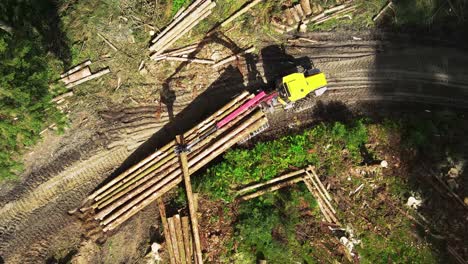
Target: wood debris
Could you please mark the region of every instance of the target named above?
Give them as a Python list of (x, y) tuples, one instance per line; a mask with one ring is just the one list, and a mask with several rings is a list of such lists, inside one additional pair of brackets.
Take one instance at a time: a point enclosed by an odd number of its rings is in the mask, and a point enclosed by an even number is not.
[(263, 0), (254, 0), (243, 7), (237, 11), (227, 19), (223, 22), (221, 23), (221, 27), (224, 27), (238, 17), (245, 13), (250, 9), (262, 1)]
[(95, 73), (92, 73), (89, 67), (92, 62), (88, 60), (72, 68), (59, 76), (61, 76), (60, 82), (61, 81), (66, 84), (66, 88), (69, 89), (77, 85), (96, 78), (111, 72), (109, 68), (105, 68)]
[(216, 6), (216, 3), (210, 0), (195, 0), (192, 4), (182, 11), (177, 14), (169, 25), (152, 40), (152, 44), (149, 50), (155, 52), (151, 55), (151, 59), (155, 58), (166, 50), (170, 48), (176, 41), (187, 33), (201, 21), (207, 17), (212, 13), (212, 9)]

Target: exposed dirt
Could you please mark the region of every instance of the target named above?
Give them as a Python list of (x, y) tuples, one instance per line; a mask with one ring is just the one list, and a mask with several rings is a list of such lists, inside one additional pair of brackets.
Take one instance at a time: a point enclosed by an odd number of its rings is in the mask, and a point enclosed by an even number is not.
[[(468, 75), (463, 71), (468, 62), (468, 55), (466, 51), (433, 42), (429, 45), (414, 43), (398, 36), (363, 32), (345, 32), (337, 34), (312, 34), (305, 36), (320, 42), (312, 43), (304, 41), (290, 42), (284, 49), (266, 42), (258, 57), (252, 56), (220, 71), (218, 79), (211, 78), (216, 73), (209, 67), (202, 69), (198, 67), (190, 87), (197, 86), (196, 91), (187, 88), (185, 83), (173, 84), (177, 74), (164, 82), (171, 84), (163, 97), (170, 100), (161, 100), (174, 110), (169, 114), (166, 105), (157, 103), (131, 108), (119, 107), (96, 115), (81, 111), (71, 116), (74, 125), (62, 136), (49, 135), (27, 155), (27, 169), (20, 183), (10, 188), (3, 187), (0, 198), (0, 256), (8, 263), (36, 263), (57, 255), (57, 260), (69, 253), (80, 249), (80, 244), (93, 251), (105, 252), (99, 247), (92, 247), (81, 236), (84, 231), (78, 219), (67, 212), (76, 208), (89, 193), (103, 182), (142, 158), (179, 132), (186, 130), (248, 86), (251, 91), (266, 86), (261, 79), (271, 81), (294, 68), (296, 64), (313, 64), (327, 74), (330, 82), (330, 92), (318, 100), (312, 99), (303, 102), (296, 111), (285, 112), (279, 111), (269, 116), (271, 123), (270, 135), (294, 130), (326, 116), (344, 104), (351, 110), (363, 109), (368, 112), (381, 111), (387, 103), (410, 106), (411, 109), (424, 109), (432, 104), (463, 108), (468, 107)], [(148, 209), (129, 220), (117, 233), (109, 235), (109, 242), (126, 232), (133, 233), (132, 225), (138, 223), (140, 232), (136, 232), (133, 240), (126, 241), (135, 249), (132, 254), (144, 254), (144, 248), (149, 246), (148, 239), (151, 227), (157, 224), (157, 215), (153, 209)], [(98, 258), (104, 262), (128, 262), (127, 256), (119, 255), (113, 259)], [(175, 116), (172, 124), (167, 124), (171, 114)], [(182, 67), (185, 75), (191, 69)], [(203, 78), (205, 72), (210, 78)]]

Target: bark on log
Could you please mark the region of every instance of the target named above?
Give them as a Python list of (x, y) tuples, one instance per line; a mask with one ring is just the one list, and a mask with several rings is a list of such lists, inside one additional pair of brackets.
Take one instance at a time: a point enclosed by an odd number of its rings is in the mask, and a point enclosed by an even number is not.
[(303, 169), (301, 170), (300, 170), (285, 174), (267, 181), (265, 182), (254, 184), (250, 186), (248, 186), (237, 191), (237, 195), (240, 195), (249, 191), (271, 184), (288, 179), (296, 176), (305, 173), (305, 170)]
[(69, 92), (62, 94), (53, 98), (52, 101), (53, 102), (57, 102), (64, 99), (64, 98), (68, 97), (73, 96), (74, 92), (73, 91), (69, 91)]
[(184, 246), (186, 257), (186, 262), (188, 263), (192, 263), (192, 249), (190, 241), (191, 233), (189, 221), (189, 218), (187, 217), (183, 217), (181, 218), (182, 228), (183, 238), (184, 242)]
[(301, 20), (305, 18), (306, 17), (302, 8), (300, 4), (296, 4), (294, 7)]
[(303, 179), (302, 177), (298, 177), (289, 180), (272, 186), (265, 189), (260, 190), (251, 194), (246, 195), (239, 198), (240, 200), (244, 201), (252, 199), (262, 195), (268, 192), (272, 192), (285, 187), (293, 185), (298, 182), (302, 181)]
[(170, 262), (172, 264), (176, 263), (174, 253), (172, 247), (171, 235), (170, 235), (168, 222), (167, 220), (165, 206), (163, 201), (160, 197), (157, 201), (158, 206), (162, 223), (163, 225), (163, 232), (165, 237), (166, 243), (166, 247), (169, 254)]
[(212, 9), (216, 4), (210, 1), (205, 1), (193, 12), (189, 14), (185, 17), (170, 30), (158, 39), (150, 48), (151, 51), (156, 51), (151, 57), (151, 59), (164, 52), (171, 45), (177, 40), (190, 30), (202, 20), (207, 17), (211, 13)]
[(181, 222), (180, 215), (176, 214), (173, 218), (174, 220), (175, 230), (176, 234), (178, 251), (179, 251), (180, 261), (182, 264), (187, 264), (186, 259), (185, 251), (185, 247), (183, 241), (182, 226)]
[(199, 5), (202, 0), (196, 0), (195, 2), (190, 5), (189, 6), (189, 7), (180, 14), (177, 16), (175, 18), (167, 27), (152, 40), (152, 44), (156, 42), (163, 36), (168, 32), (173, 29), (173, 27), (179, 23), (179, 21), (180, 21), (185, 18), (187, 14), (191, 12)]
[(171, 218), (167, 218), (169, 229), (170, 234), (171, 238), (172, 250), (174, 254), (175, 261), (177, 264), (181, 264), (179, 251), (178, 249), (177, 240), (176, 229), (174, 219), (174, 217), (169, 217)]
[(110, 69), (108, 68), (106, 68), (98, 72), (84, 78), (72, 83), (70, 83), (67, 85), (66, 86), (67, 89), (69, 89), (75, 86), (88, 81), (102, 76), (106, 74), (110, 73)]
[(310, 0), (300, 0), (300, 4), (306, 16), (308, 16), (312, 14), (312, 8), (311, 10)]
[(67, 85), (68, 84), (74, 82), (91, 75), (92, 74), (90, 68), (87, 66), (66, 76), (60, 79), (60, 81), (61, 81)]
[[(203, 263), (202, 252), (199, 234), (197, 213), (194, 201), (189, 171), (187, 156), (186, 152), (179, 153), (179, 159), (182, 170), (186, 192), (190, 216), (193, 237), (195, 245), (195, 256), (197, 259), (197, 263)], [(176, 139), (179, 145), (184, 145), (185, 142), (182, 136), (178, 136)]]
[[(238, 127), (227, 134), (223, 139), (218, 141), (205, 151), (210, 154), (201, 160), (193, 159), (195, 166), (189, 162), (191, 173), (195, 172), (204, 166), (216, 157), (234, 145), (240, 140), (268, 122), (263, 113), (258, 111), (259, 117), (257, 114), (248, 119)], [(145, 199), (141, 202), (123, 209), (125, 213), (116, 220), (103, 229), (106, 232), (112, 230), (124, 222), (159, 197), (176, 186), (181, 182), (180, 171), (178, 171), (179, 174), (171, 175), (167, 177), (170, 181), (160, 190), (155, 190), (151, 189), (147, 191), (152, 195), (149, 197), (145, 196)], [(127, 209), (131, 207), (131, 211)], [(122, 214), (120, 211), (118, 215)]]
[(292, 26), (294, 23), (294, 18), (292, 13), (290, 9), (289, 8), (284, 11), (284, 15), (286, 16), (286, 21), (289, 26)]
[(212, 60), (208, 59), (189, 58), (181, 57), (171, 56), (167, 56), (166, 55), (165, 60), (176, 61), (192, 62), (196, 63), (205, 64), (212, 64), (216, 63)]
[(172, 39), (168, 41), (159, 48), (155, 48), (154, 50), (156, 51), (154, 55), (158, 55), (162, 53), (167, 49), (176, 41), (187, 33), (201, 21), (205, 19), (207, 17), (212, 13), (212, 9), (216, 4), (213, 2), (207, 10), (197, 19), (196, 20), (184, 25), (184, 29), (180, 32), (176, 33), (177, 34), (169, 39)]
[(294, 7), (290, 8), (289, 9), (292, 15), (295, 22), (295, 23), (299, 23), (301, 20), (301, 19), (297, 11)]
[(227, 19), (223, 22), (221, 23), (221, 27), (224, 27), (235, 19), (241, 15), (245, 13), (251, 8), (261, 2), (263, 0), (255, 0), (253, 1), (237, 11)]

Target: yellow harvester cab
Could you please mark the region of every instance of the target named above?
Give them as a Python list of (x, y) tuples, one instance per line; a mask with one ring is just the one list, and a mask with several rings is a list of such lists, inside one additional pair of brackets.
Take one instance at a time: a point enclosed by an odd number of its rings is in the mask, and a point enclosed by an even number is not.
[(281, 82), (277, 84), (277, 89), (279, 93), (279, 101), (284, 105), (290, 104), (304, 98), (314, 91), (316, 96), (318, 96), (324, 93), (326, 89), (327, 81), (325, 75), (317, 69), (313, 69), (305, 72), (306, 73), (294, 73), (286, 76), (282, 78)]

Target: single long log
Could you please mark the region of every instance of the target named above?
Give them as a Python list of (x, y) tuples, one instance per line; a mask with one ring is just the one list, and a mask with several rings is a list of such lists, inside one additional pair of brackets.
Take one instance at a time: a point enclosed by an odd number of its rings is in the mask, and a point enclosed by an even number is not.
[(298, 23), (302, 20), (301, 19), (297, 11), (294, 7), (290, 8), (289, 9), (292, 15), (295, 22)]
[(114, 45), (101, 34), (99, 33), (96, 34), (110, 47), (115, 51), (119, 51), (118, 50), (115, 46), (116, 45)]
[(285, 174), (267, 181), (265, 182), (259, 183), (249, 186), (246, 187), (238, 191), (237, 190), (237, 195), (241, 195), (243, 193), (268, 185), (294, 177), (301, 174), (305, 173), (305, 171), (306, 170), (302, 169), (300, 170)]
[(219, 61), (212, 66), (214, 68), (218, 67), (235, 60), (240, 56), (245, 54), (254, 52), (255, 51), (255, 47), (251, 47), (238, 53), (223, 59)]
[(70, 83), (67, 85), (66, 86), (67, 89), (69, 89), (75, 86), (88, 81), (102, 76), (106, 74), (110, 73), (110, 69), (108, 68), (106, 68), (98, 72), (81, 79), (75, 82)]
[[(189, 210), (191, 225), (192, 229), (192, 233), (195, 245), (195, 253), (196, 253), (194, 257), (197, 258), (197, 263), (203, 263), (201, 244), (199, 235), (198, 222), (197, 214), (193, 198), (193, 194), (190, 177), (187, 157), (187, 153), (183, 152), (179, 154), (179, 159), (182, 170), (185, 187)], [(185, 142), (182, 136), (178, 136), (176, 139), (179, 145), (184, 145)]]
[(173, 218), (175, 227), (177, 241), (177, 245), (180, 257), (180, 262), (184, 264), (189, 264), (186, 262), (185, 249), (183, 242), (182, 227), (180, 216), (181, 215), (176, 214)]
[(190, 242), (191, 232), (190, 228), (189, 219), (188, 217), (182, 217), (181, 220), (182, 226), (182, 230), (184, 245), (186, 256), (186, 262), (188, 263), (192, 263), (192, 248)]
[(61, 74), (60, 77), (63, 78), (66, 76), (71, 74), (83, 68), (84, 67), (91, 65), (92, 62), (89, 60), (87, 60), (70, 69), (64, 73)]
[[(137, 197), (128, 204), (116, 212), (109, 218), (102, 222), (105, 226), (107, 224), (124, 212), (129, 208), (163, 186), (169, 181), (181, 174), (181, 170), (179, 166), (172, 166), (171, 168), (166, 170), (164, 174), (159, 175), (155, 178), (150, 180), (132, 192), (126, 195), (114, 203), (95, 215), (95, 219), (103, 219), (106, 215), (110, 214), (113, 210), (122, 205), (136, 196)], [(260, 116), (265, 115), (260, 111), (255, 114), (238, 127), (233, 130), (237, 131), (241, 128), (239, 132), (249, 124), (257, 120)], [(240, 115), (224, 128), (220, 129), (215, 133), (222, 133), (241, 120), (245, 116)], [(222, 138), (206, 149), (209, 150), (215, 148), (222, 142), (226, 141), (228, 136), (233, 138), (232, 131), (227, 136)], [(190, 166), (197, 162), (205, 156), (207, 151), (206, 150), (189, 161)], [(248, 114), (250, 112), (245, 112), (244, 115)], [(168, 174), (172, 176), (169, 177), (165, 176)], [(208, 138), (204, 140), (211, 140)]]
[(341, 15), (348, 12), (355, 10), (357, 8), (354, 6), (350, 6), (350, 7), (343, 9), (332, 14), (324, 17), (316, 21), (314, 24), (318, 24), (317, 25), (325, 22), (331, 19), (336, 18)]
[(158, 206), (162, 223), (163, 225), (163, 231), (165, 238), (166, 243), (166, 247), (168, 251), (170, 260), (170, 263), (172, 264), (176, 263), (174, 253), (172, 248), (172, 244), (171, 237), (169, 230), (169, 225), (167, 219), (165, 207), (164, 203), (161, 197), (157, 201)]
[[(144, 170), (141, 167), (167, 151), (171, 148), (175, 146), (175, 142), (173, 140), (149, 156), (133, 166), (112, 180), (102, 187), (97, 190), (91, 195), (86, 199), (92, 200), (100, 194), (112, 187), (132, 173), (136, 171), (137, 174)], [(234, 107), (245, 99), (249, 94), (249, 93), (245, 91), (236, 97), (219, 110), (214, 113), (198, 125), (193, 128), (184, 134), (185, 137), (188, 137), (211, 120), (215, 119), (224, 112)]]
[(299, 15), (300, 19), (302, 19), (306, 17), (302, 8), (300, 4), (297, 4), (293, 7), (295, 8), (298, 15)]
[(265, 189), (260, 190), (251, 194), (245, 195), (246, 196), (241, 196), (239, 199), (244, 201), (252, 199), (262, 195), (268, 192), (272, 192), (288, 186), (290, 186), (294, 184), (303, 180), (303, 177), (297, 177), (287, 181), (274, 185)]
[[(243, 138), (249, 135), (253, 131), (266, 124), (268, 121), (261, 112), (260, 119), (256, 119), (258, 116), (253, 116), (238, 128), (232, 131), (222, 140), (221, 140), (215, 144), (207, 151), (209, 155), (204, 157), (203, 161), (196, 161), (196, 165), (192, 166), (189, 162), (190, 169), (192, 174), (204, 166), (216, 157), (231, 147)], [(125, 209), (125, 213), (116, 220), (108, 225), (102, 230), (105, 232), (112, 230), (127, 220), (149, 204), (159, 197), (179, 184), (182, 180), (180, 176), (180, 169), (178, 174), (167, 176), (171, 181), (164, 185), (163, 189), (147, 190), (151, 193), (151, 197), (145, 197), (142, 202), (131, 206)], [(229, 137), (229, 139), (225, 138)]]
[(209, 59), (190, 58), (183, 57), (171, 56), (167, 56), (166, 55), (165, 60), (178, 61), (185, 61), (197, 63), (204, 64), (214, 64), (215, 62), (213, 60)]
[(390, 0), (387, 5), (386, 4), (384, 8), (382, 8), (382, 9), (377, 15), (373, 17), (373, 20), (374, 22), (378, 20), (387, 10), (387, 9), (391, 7), (392, 3), (392, 1)]
[[(95, 215), (95, 219), (102, 219), (106, 215), (110, 213), (116, 207), (121, 205), (132, 198), (139, 193), (143, 191), (150, 186), (155, 183), (161, 180), (168, 174), (178, 168), (176, 161), (174, 152), (171, 152), (169, 155), (170, 160), (166, 159), (159, 162), (155, 166), (159, 166), (159, 164), (165, 164), (157, 170), (150, 173), (148, 175), (144, 174), (137, 177), (136, 183), (129, 187), (132, 189), (138, 186), (143, 183), (145, 184), (141, 186), (134, 191), (124, 197), (120, 199), (116, 203)], [(227, 125), (221, 129), (217, 130), (214, 134), (204, 139), (197, 144), (193, 149), (195, 155), (198, 155), (197, 149), (205, 145), (213, 139), (217, 137), (233, 126), (243, 118), (250, 113), (251, 110), (243, 113), (233, 120)], [(107, 198), (105, 201), (98, 204), (98, 208), (102, 208), (128, 192), (113, 193), (113, 196)], [(164, 169), (164, 173), (153, 178), (153, 176), (162, 171)], [(120, 190), (117, 188), (116, 192)]]
[(73, 96), (74, 92), (72, 91), (68, 91), (70, 92), (67, 92), (58, 96), (57, 96), (52, 99), (52, 102), (57, 102), (64, 99), (64, 98), (68, 97)]
[(174, 217), (169, 217), (171, 218), (167, 218), (169, 228), (169, 232), (171, 237), (172, 250), (175, 258), (175, 262), (178, 264), (181, 264), (180, 258), (180, 254), (178, 248), (177, 241), (176, 228), (175, 224)]
[(222, 22), (220, 26), (223, 27), (224, 27), (238, 17), (242, 15), (248, 11), (250, 9), (262, 1), (263, 0), (255, 0), (251, 2), (244, 7), (240, 9), (223, 22)]

